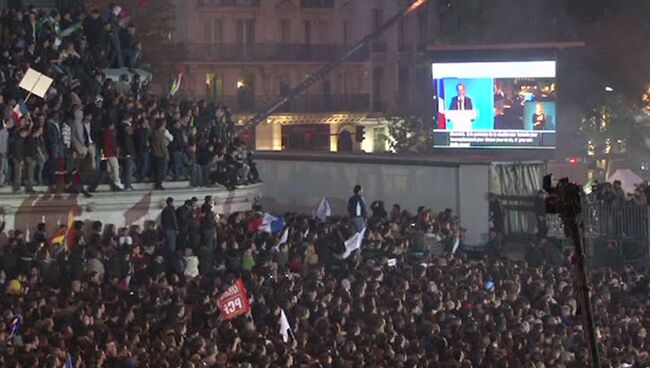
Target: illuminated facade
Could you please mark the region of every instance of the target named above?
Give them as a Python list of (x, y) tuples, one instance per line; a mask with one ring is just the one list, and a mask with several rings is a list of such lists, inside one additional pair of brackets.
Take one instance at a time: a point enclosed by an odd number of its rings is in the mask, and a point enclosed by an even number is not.
[[(398, 0), (191, 0), (185, 1), (177, 0), (176, 25), (172, 43), (161, 50), (161, 59), (167, 62), (158, 79), (162, 84), (171, 81), (181, 69), (186, 73), (180, 94), (186, 97), (202, 98), (228, 105), (238, 114), (238, 119), (260, 111), (367, 34), (398, 11), (408, 1)], [(430, 78), (420, 78), (418, 73), (428, 73), (428, 66), (416, 64), (418, 51), (424, 51), (432, 39), (433, 11), (429, 6), (423, 6), (333, 71), (329, 76), (299, 96), (251, 133), (259, 150), (347, 150), (372, 152), (385, 150), (384, 116), (388, 112), (415, 112), (426, 100), (416, 98), (416, 92), (425, 89)], [(366, 126), (365, 140), (360, 144), (353, 139), (356, 126)], [(348, 133), (352, 133), (352, 145), (348, 144)]]

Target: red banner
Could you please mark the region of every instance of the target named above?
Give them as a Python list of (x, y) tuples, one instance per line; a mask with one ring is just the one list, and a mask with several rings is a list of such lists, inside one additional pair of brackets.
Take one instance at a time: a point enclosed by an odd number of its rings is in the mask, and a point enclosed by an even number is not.
[(242, 279), (240, 278), (221, 295), (219, 297), (217, 301), (218, 305), (223, 317), (223, 320), (229, 320), (237, 317), (250, 311), (250, 303), (247, 292)]

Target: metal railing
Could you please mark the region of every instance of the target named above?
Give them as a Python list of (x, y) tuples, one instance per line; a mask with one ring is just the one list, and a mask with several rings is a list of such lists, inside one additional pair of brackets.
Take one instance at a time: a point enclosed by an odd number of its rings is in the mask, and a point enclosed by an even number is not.
[(299, 5), (303, 8), (334, 8), (335, 4), (335, 0), (301, 0)]
[[(307, 62), (321, 62), (330, 61), (344, 52), (347, 47), (338, 45), (314, 45), (269, 43), (247, 44), (202, 44), (180, 43), (162, 45), (158, 51), (153, 56), (169, 62), (214, 62), (249, 61), (275, 61), (290, 62), (294, 61)], [(347, 62), (364, 62), (369, 60), (369, 47), (364, 47), (351, 56)]]
[[(610, 204), (599, 202), (584, 201), (582, 205), (582, 219), (584, 226), (585, 236), (591, 238), (606, 238), (650, 240), (648, 228), (650, 227), (650, 206), (641, 206), (631, 203)], [(535, 210), (535, 197), (525, 196), (502, 196), (500, 199), (504, 214), (504, 231), (506, 236), (517, 237), (522, 237), (535, 234), (537, 230), (537, 220)], [(565, 232), (558, 214), (550, 214), (545, 216), (549, 236), (563, 237)]]
[(244, 7), (248, 6), (253, 7), (260, 7), (261, 0), (197, 0), (197, 6), (239, 6)]
[[(298, 96), (290, 102), (281, 107), (277, 112), (281, 113), (326, 112), (366, 112), (370, 111), (370, 94), (334, 94), (332, 95), (306, 95)], [(279, 96), (259, 96), (251, 97), (225, 96), (216, 100), (240, 112), (254, 112), (263, 107), (276, 100)]]
[[(602, 266), (612, 266), (618, 264), (650, 261), (650, 206), (641, 206), (631, 203), (612, 204), (597, 202), (584, 201), (582, 205), (582, 219), (584, 226), (584, 237), (590, 264), (595, 267)], [(537, 231), (537, 219), (535, 209), (535, 198), (527, 196), (503, 196), (498, 199), (502, 202), (504, 235), (507, 240), (520, 244), (524, 244), (535, 238)], [(564, 228), (558, 214), (546, 215), (547, 237), (561, 239), (565, 239)], [(606, 252), (609, 242), (613, 242), (618, 253), (617, 259), (607, 259), (612, 257), (612, 252)], [(569, 244), (568, 239), (565, 244)]]
[[(650, 207), (631, 204), (612, 204), (585, 202), (583, 205), (583, 212), (582, 212), (585, 236), (589, 238), (635, 239), (638, 240), (648, 240), (649, 215)], [(549, 234), (558, 235), (563, 234), (563, 228), (558, 215), (547, 215), (547, 223), (549, 230)]]

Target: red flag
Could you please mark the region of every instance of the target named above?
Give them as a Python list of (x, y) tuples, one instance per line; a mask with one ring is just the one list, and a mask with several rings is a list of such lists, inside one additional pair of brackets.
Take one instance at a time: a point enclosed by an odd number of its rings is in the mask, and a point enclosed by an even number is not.
[(251, 232), (255, 232), (259, 231), (259, 230), (262, 225), (262, 217), (258, 216), (256, 216), (249, 221), (248, 227)]
[(50, 243), (53, 244), (57, 244), (61, 245), (64, 244), (66, 236), (67, 230), (66, 226), (61, 226), (55, 231), (50, 239)]
[(139, 7), (143, 7), (148, 1), (149, 0), (138, 0), (138, 5)]
[(249, 312), (251, 308), (247, 292), (242, 279), (240, 278), (231, 286), (218, 298), (217, 303), (223, 317), (223, 320), (229, 320)]

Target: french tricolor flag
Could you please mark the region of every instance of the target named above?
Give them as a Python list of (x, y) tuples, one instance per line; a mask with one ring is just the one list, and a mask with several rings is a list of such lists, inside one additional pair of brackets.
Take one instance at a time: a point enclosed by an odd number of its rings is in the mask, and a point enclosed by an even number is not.
[(281, 232), (284, 228), (285, 224), (285, 221), (283, 217), (276, 217), (271, 215), (267, 213), (263, 213), (260, 217), (252, 220), (249, 226), (251, 230), (256, 231), (264, 232), (274, 234)]
[(437, 83), (438, 101), (437, 129), (446, 129), (446, 118), (445, 113), (446, 109), (445, 100), (444, 81), (441, 79), (434, 82)]
[(28, 111), (26, 104), (22, 101), (18, 103), (17, 103), (15, 107), (12, 110), (12, 117), (15, 122), (18, 123), (22, 116), (26, 114)]

